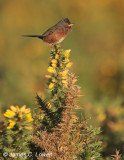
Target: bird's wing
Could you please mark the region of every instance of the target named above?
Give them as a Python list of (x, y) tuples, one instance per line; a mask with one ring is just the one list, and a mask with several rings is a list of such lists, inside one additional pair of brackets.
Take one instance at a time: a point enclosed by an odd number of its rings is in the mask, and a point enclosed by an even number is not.
[(45, 32), (41, 35), (44, 37), (54, 34), (53, 33), (55, 34), (57, 31), (58, 33), (58, 26), (56, 25), (50, 28)]

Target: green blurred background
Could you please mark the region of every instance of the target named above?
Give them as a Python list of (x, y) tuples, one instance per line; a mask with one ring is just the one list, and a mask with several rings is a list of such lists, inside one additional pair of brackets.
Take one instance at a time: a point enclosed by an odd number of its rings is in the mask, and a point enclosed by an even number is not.
[(72, 70), (78, 77), (78, 83), (81, 87), (81, 91), (84, 96), (80, 98), (80, 103), (83, 109), (83, 114), (86, 116), (91, 116), (93, 123), (97, 126), (101, 126), (102, 130), (104, 152), (102, 153), (106, 156), (114, 153), (117, 147), (122, 153), (124, 149), (124, 79), (124, 1), (120, 0), (73, 0), (69, 1), (65, 0), (7, 0), (3, 1), (1, 0), (0, 3), (0, 107), (2, 108), (0, 112), (5, 111), (9, 106), (18, 104), (20, 106), (25, 104), (29, 107), (33, 108), (35, 105), (35, 96), (36, 92), (43, 96), (46, 80), (44, 77), (47, 72), (50, 48), (39, 39), (21, 37), (21, 35), (28, 34), (41, 34), (60, 20), (65, 17), (69, 18), (71, 22), (76, 23), (72, 31), (61, 44), (64, 49), (71, 49), (71, 60), (73, 63)]

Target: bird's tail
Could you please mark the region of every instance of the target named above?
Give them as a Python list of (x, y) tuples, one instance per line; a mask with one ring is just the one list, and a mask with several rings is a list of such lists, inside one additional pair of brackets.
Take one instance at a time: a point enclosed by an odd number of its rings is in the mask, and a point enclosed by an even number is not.
[(24, 37), (36, 37), (42, 39), (44, 37), (40, 35), (21, 35)]

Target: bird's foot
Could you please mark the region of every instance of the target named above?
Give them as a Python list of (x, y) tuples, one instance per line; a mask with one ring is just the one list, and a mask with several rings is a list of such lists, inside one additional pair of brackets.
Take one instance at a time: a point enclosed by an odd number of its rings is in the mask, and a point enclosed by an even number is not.
[(56, 50), (57, 49), (61, 48), (61, 45), (60, 44), (56, 44), (53, 46)]

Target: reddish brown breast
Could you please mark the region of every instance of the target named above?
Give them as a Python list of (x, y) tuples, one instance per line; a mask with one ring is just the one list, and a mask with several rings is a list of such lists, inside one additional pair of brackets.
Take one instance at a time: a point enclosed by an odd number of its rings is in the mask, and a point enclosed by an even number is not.
[(43, 41), (45, 41), (47, 43), (51, 44), (60, 43), (63, 39), (64, 41), (64, 39), (67, 35), (69, 31), (68, 29), (63, 30), (62, 28), (58, 28), (57, 31), (56, 31), (50, 35), (48, 35), (44, 37), (43, 36)]

